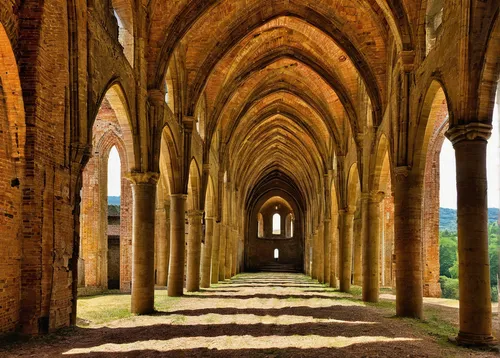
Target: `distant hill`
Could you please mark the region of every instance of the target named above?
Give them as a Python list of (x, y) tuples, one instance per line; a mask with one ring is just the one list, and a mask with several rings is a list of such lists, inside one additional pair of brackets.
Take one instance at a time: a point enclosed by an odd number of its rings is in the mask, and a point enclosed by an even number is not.
[(118, 196), (108, 196), (108, 205), (118, 205), (119, 207), (120, 203), (120, 197)]
[[(442, 231), (447, 230), (451, 232), (457, 232), (457, 213), (456, 209), (440, 208), (440, 230)], [(488, 208), (488, 219), (489, 223), (493, 222), (498, 220), (499, 212), (499, 208)]]

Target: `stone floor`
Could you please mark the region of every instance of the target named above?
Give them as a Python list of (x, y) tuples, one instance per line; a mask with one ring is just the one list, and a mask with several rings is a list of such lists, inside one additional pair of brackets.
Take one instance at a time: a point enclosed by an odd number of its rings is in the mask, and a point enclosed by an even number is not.
[(79, 326), (28, 341), (0, 345), (0, 357), (32, 356), (41, 357), (71, 356), (79, 357), (334, 357), (495, 357), (495, 353), (458, 348), (447, 342), (446, 336), (456, 334), (455, 320), (456, 308), (426, 305), (426, 322), (394, 318), (394, 301), (383, 299), (380, 303), (366, 305), (356, 295), (344, 294), (319, 284), (300, 274), (243, 274), (212, 288), (178, 298), (169, 298), (164, 290), (156, 290), (155, 305), (159, 312), (149, 316), (133, 316), (129, 315), (130, 296), (115, 294), (79, 299)]

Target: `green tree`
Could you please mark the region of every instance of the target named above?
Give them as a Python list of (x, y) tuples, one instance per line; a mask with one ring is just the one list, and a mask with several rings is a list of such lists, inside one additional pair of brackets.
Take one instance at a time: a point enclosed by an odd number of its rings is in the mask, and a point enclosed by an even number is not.
[[(444, 276), (452, 278), (452, 273), (451, 275), (450, 269), (454, 266), (457, 261), (457, 248), (458, 248), (456, 236), (442, 236), (440, 239), (440, 276)], [(457, 271), (458, 274), (458, 268)]]

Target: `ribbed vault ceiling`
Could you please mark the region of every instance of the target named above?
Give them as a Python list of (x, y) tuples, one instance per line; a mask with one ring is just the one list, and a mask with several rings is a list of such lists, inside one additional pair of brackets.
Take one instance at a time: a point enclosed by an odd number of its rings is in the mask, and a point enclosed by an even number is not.
[(184, 107), (182, 115), (196, 116), (202, 100), (204, 107), (205, 160), (216, 133), (220, 133), (223, 158), (230, 180), (245, 198), (262, 179), (279, 172), (294, 182), (307, 202), (312, 202), (322, 190), (326, 174), (331, 167), (333, 153), (341, 154), (356, 133), (362, 130), (362, 118), (366, 118), (366, 113), (358, 113), (368, 98), (375, 124), (381, 121), (381, 111), (387, 99), (386, 70), (390, 41), (403, 48), (408, 47), (410, 32), (406, 25), (407, 19), (400, 1), (354, 0), (318, 0), (312, 1), (280, 0), (210, 1), (151, 1), (151, 12), (149, 72), (156, 83), (149, 83), (153, 87), (164, 81), (168, 69), (175, 65), (176, 53), (185, 63), (185, 84), (182, 96)]

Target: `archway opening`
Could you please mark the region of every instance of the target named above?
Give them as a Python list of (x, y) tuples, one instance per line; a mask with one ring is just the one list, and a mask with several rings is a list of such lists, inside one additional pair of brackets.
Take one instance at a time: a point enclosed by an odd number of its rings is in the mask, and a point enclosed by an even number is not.
[(114, 0), (111, 2), (112, 6), (112, 11), (117, 24), (118, 30), (118, 40), (120, 44), (123, 48), (123, 52), (126, 58), (132, 67), (134, 66), (134, 28), (133, 19), (134, 21), (132, 6), (128, 0)]
[(427, 5), (425, 21), (426, 41), (426, 54), (428, 54), (434, 47), (441, 33), (443, 28), (444, 6), (444, 0), (428, 0)]
[[(248, 232), (245, 247), (245, 271), (287, 271), (300, 272), (303, 268), (304, 246), (301, 227), (301, 213), (299, 208), (290, 196), (280, 191), (271, 191), (260, 197), (248, 210)], [(279, 261), (275, 256), (276, 248), (279, 253)]]
[(281, 218), (280, 214), (276, 213), (275, 213), (272, 218), (272, 234), (275, 235), (281, 235)]
[(108, 248), (107, 256), (108, 270), (108, 289), (120, 289), (120, 207), (121, 185), (121, 172), (120, 157), (116, 146), (113, 146), (109, 152), (108, 163), (108, 171), (107, 175), (108, 181), (108, 193), (107, 197), (108, 209), (108, 228), (107, 232)]
[(84, 295), (97, 293), (107, 289), (119, 289), (123, 292), (129, 292), (131, 288), (132, 220), (132, 195), (130, 183), (124, 176), (129, 170), (129, 156), (133, 154), (132, 142), (128, 140), (130, 133), (129, 123), (126, 110), (123, 104), (121, 90), (114, 85), (104, 96), (92, 128), (92, 154), (82, 173), (82, 182), (80, 216), (80, 236), (79, 287), (78, 291), (79, 295)]

